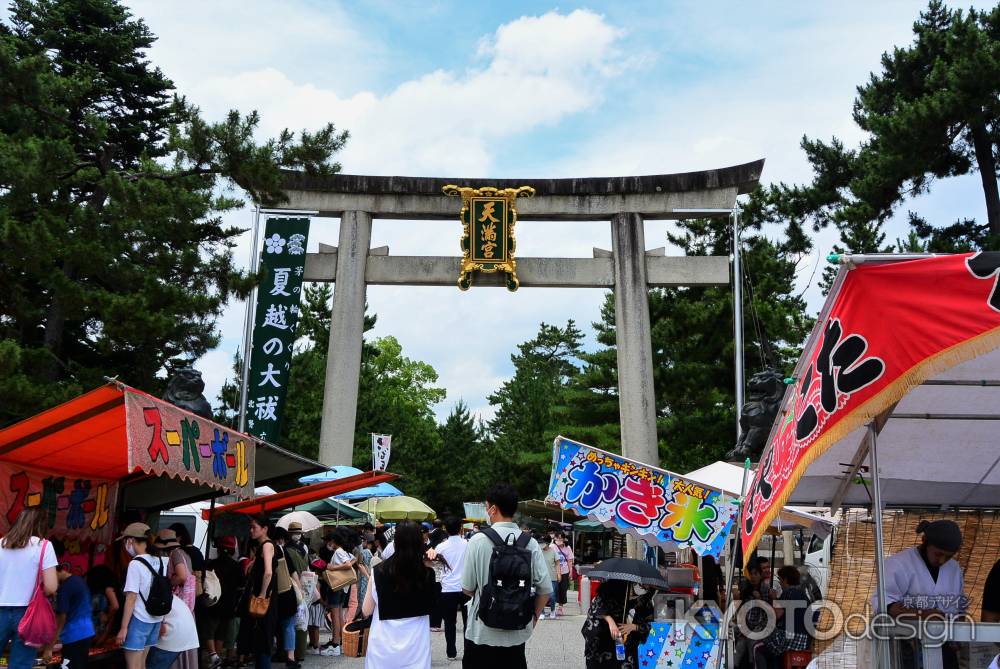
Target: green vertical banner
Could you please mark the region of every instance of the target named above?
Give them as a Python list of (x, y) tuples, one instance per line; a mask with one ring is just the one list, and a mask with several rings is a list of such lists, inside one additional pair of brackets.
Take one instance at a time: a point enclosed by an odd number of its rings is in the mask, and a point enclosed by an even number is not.
[(266, 223), (261, 261), (262, 277), (257, 289), (257, 300), (247, 390), (247, 432), (264, 440), (278, 442), (297, 322), (299, 317), (301, 289), (303, 281), (309, 223), (309, 218), (269, 218)]

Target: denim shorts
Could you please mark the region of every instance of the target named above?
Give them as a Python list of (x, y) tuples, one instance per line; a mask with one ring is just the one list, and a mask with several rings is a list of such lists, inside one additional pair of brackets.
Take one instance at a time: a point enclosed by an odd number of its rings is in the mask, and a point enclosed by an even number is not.
[(327, 605), (331, 607), (344, 607), (346, 604), (346, 595), (348, 594), (341, 590), (329, 592), (327, 596)]
[(148, 647), (155, 645), (159, 637), (161, 622), (148, 623), (132, 617), (129, 623), (123, 649), (133, 651), (141, 651)]

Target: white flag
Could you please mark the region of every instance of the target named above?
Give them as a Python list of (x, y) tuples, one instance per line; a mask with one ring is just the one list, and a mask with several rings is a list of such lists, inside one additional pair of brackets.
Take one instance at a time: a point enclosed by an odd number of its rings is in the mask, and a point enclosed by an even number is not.
[(378, 471), (386, 471), (390, 457), (391, 445), (391, 435), (378, 435), (372, 434), (373, 464), (374, 469)]

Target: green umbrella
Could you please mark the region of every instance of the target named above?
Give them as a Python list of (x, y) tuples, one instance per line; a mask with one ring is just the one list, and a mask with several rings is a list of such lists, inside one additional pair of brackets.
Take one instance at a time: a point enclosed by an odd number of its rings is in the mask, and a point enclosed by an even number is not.
[(406, 496), (396, 496), (394, 497), (386, 497), (370, 498), (355, 505), (359, 509), (382, 521), (396, 522), (404, 520), (427, 521), (437, 518), (435, 511), (418, 499)]

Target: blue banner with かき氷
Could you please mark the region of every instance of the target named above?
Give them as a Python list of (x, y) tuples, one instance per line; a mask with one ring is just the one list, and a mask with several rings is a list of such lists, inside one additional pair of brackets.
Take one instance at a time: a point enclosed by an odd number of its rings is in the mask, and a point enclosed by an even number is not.
[(548, 497), (566, 509), (597, 520), (606, 526), (631, 534), (648, 543), (673, 548), (691, 548), (701, 556), (710, 555), (716, 557), (721, 553), (738, 512), (738, 501), (727, 498), (720, 492), (661, 469), (633, 461), (622, 456), (585, 445), (559, 436), (554, 442), (553, 465)]

